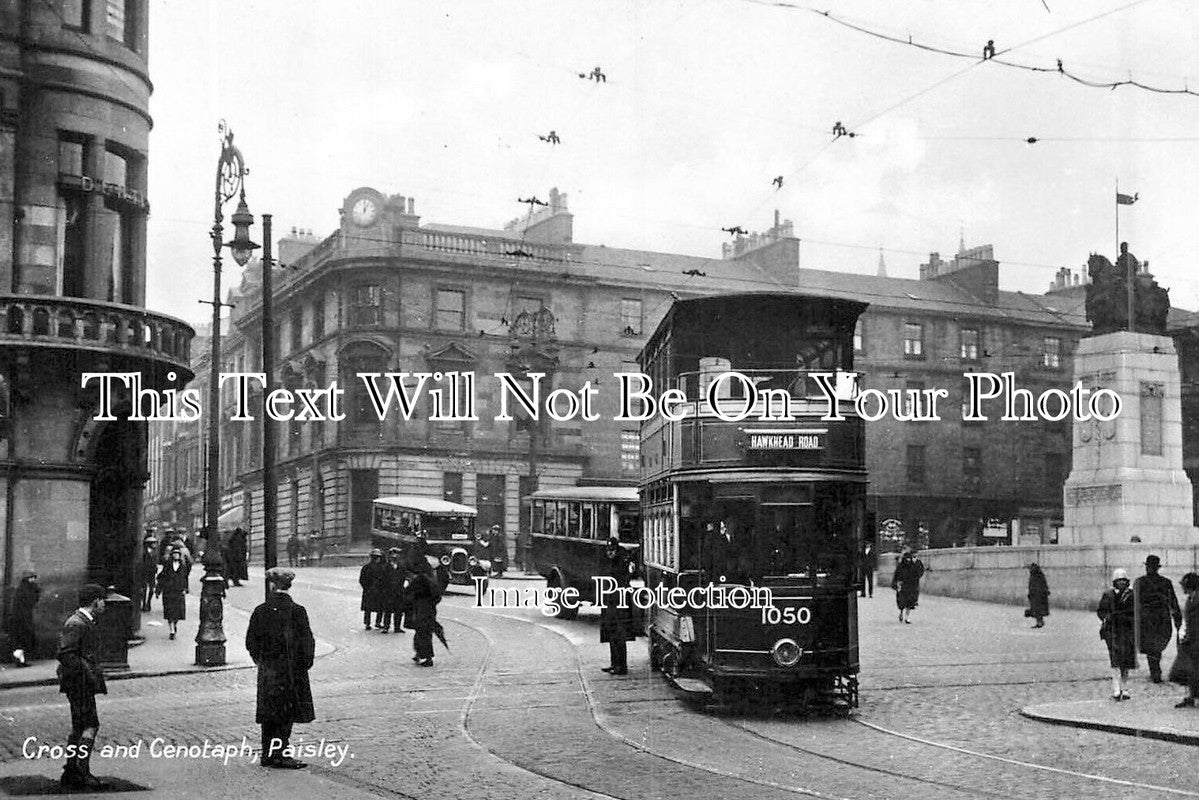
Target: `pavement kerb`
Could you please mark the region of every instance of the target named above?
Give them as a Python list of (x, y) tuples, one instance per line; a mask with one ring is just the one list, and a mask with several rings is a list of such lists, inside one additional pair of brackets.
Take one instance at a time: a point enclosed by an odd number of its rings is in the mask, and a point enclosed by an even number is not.
[(1161, 740), (1175, 743), (1199, 746), (1199, 734), (1185, 733), (1111, 722), (1071, 718), (1037, 711), (1037, 706), (1021, 708), (1020, 714), (1027, 718), (1050, 724), (1073, 727), (1145, 738)]

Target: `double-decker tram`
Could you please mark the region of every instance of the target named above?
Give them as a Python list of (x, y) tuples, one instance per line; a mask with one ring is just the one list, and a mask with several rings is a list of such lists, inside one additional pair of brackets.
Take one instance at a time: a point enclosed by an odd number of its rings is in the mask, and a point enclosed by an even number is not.
[[(528, 499), (531, 505), (531, 568), (546, 578), (548, 587), (562, 589), (573, 587), (582, 601), (595, 602), (595, 588), (593, 580), (597, 575), (606, 575), (609, 567), (605, 549), (610, 536), (618, 536), (622, 547), (629, 551), (631, 563), (637, 563), (637, 552), (640, 548), (640, 511), (637, 487), (609, 486), (547, 488), (534, 492)], [(579, 609), (562, 605), (556, 615), (561, 619), (574, 619)]]
[[(676, 301), (640, 354), (641, 370), (652, 379), (656, 396), (669, 387), (681, 390), (685, 398), (669, 419), (661, 413), (641, 423), (643, 557), (646, 585), (657, 598), (647, 620), (651, 665), (686, 687), (708, 689), (725, 696), (779, 692), (808, 704), (828, 703), (843, 708), (856, 707), (858, 695), (857, 595), (864, 528), (866, 482), (863, 421), (854, 412), (853, 333), (866, 304), (846, 299), (769, 292)], [(845, 419), (825, 420), (837, 410)]]

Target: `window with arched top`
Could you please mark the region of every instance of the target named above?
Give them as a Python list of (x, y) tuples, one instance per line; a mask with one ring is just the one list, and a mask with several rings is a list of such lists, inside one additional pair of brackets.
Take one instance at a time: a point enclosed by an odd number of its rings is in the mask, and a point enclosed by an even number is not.
[(49, 334), (50, 324), (50, 316), (48, 310), (43, 307), (39, 307), (34, 310), (33, 317), (33, 334), (44, 336)]
[[(380, 421), (371, 402), (370, 397), (363, 381), (359, 376), (368, 373), (387, 373), (391, 362), (391, 353), (380, 345), (368, 342), (357, 342), (349, 345), (338, 354), (339, 366), (340, 386), (345, 389), (345, 406), (346, 422), (353, 426), (378, 425)], [(386, 397), (386, 392), (382, 380), (377, 382), (380, 395)]]

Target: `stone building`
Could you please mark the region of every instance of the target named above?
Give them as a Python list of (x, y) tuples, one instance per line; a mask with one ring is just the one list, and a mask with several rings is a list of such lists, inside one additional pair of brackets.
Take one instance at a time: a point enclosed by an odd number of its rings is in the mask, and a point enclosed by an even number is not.
[[(113, 420), (100, 421), (98, 380), (84, 387), (80, 376), (92, 372), (135, 373), (146, 390), (183, 386), (190, 377), (190, 326), (145, 309), (147, 140), (152, 121), (147, 111), (151, 86), (147, 71), (146, 0), (11, 0), (0, 5), (0, 207), (6, 208), (0, 234), (0, 408), (3, 424), (0, 452), (0, 537), (4, 586), (10, 589), (25, 569), (38, 572), (45, 591), (36, 618), (41, 636), (52, 641), (64, 616), (74, 609), (78, 587), (88, 579), (133, 592), (147, 470), (145, 422), (130, 420), (130, 391), (115, 394)], [(140, 405), (146, 415), (158, 404), (148, 395)]]
[[(890, 390), (946, 389), (938, 423), (881, 421), (866, 425), (871, 507), (889, 537), (940, 546), (1051, 540), (1061, 519), (1062, 483), (1070, 470), (1070, 429), (1065, 423), (1001, 422), (997, 405), (988, 422), (962, 422), (965, 372), (1013, 372), (1018, 385), (1034, 392), (1070, 386), (1071, 354), (1086, 327), (1083, 311), (1084, 288), (1068, 269), (1060, 271), (1048, 295), (1000, 291), (999, 266), (990, 246), (960, 249), (951, 260), (932, 253), (917, 279), (825, 271), (799, 268), (800, 245), (789, 220), (732, 241), (716, 259), (575, 243), (567, 198), (554, 191), (544, 207), (499, 229), (422, 222), (413, 198), (362, 187), (345, 197), (339, 228), (323, 240), (298, 230), (279, 240), (273, 317), (280, 386), (317, 389), (336, 381), (344, 391), (344, 422), (279, 422), (278, 537), (320, 530), (330, 546), (351, 547), (368, 539), (370, 499), (406, 492), (477, 505), (482, 524), (502, 524), (513, 541), (535, 470), (539, 485), (636, 483), (639, 470), (636, 423), (615, 423), (615, 372), (635, 371), (638, 351), (676, 297), (786, 289), (869, 301), (858, 332), (856, 360), (866, 387)], [(478, 421), (431, 421), (428, 397), (406, 421), (394, 411), (380, 424), (357, 372), (475, 372)], [(545, 372), (542, 389), (578, 389), (588, 382), (598, 391), (597, 422), (555, 422), (495, 421), (500, 392), (494, 373)], [(261, 531), (261, 422), (223, 422), (223, 509), (241, 505), (254, 537)], [(260, 265), (247, 266), (223, 354), (225, 371), (255, 371), (261, 362)]]

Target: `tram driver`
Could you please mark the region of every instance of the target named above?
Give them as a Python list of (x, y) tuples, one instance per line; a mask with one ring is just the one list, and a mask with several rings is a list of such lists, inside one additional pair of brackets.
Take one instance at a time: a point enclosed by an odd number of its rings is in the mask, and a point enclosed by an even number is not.
[(704, 555), (703, 564), (712, 582), (719, 583), (739, 582), (750, 571), (748, 562), (749, 556), (744, 539), (747, 530), (734, 515), (724, 519), (707, 522), (704, 540)]

